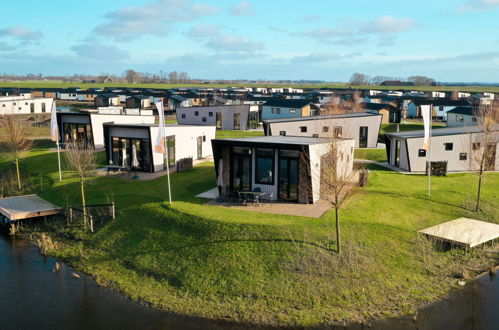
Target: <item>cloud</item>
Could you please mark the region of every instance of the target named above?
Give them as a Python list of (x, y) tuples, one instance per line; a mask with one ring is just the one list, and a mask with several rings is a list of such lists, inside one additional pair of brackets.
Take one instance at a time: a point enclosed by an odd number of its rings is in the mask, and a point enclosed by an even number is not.
[(292, 63), (304, 63), (308, 64), (313, 63), (322, 63), (335, 61), (352, 58), (363, 55), (360, 53), (354, 53), (346, 54), (342, 55), (334, 53), (313, 53), (308, 55), (302, 56), (296, 56), (291, 58), (290, 61)]
[(128, 6), (105, 14), (106, 22), (95, 27), (94, 32), (98, 35), (104, 37), (110, 37), (119, 40), (127, 40), (137, 38), (144, 35), (157, 36), (163, 36), (171, 30), (172, 23), (179, 22), (188, 22), (193, 21), (201, 17), (215, 14), (220, 10), (216, 7), (198, 3), (194, 3), (190, 0), (155, 0), (154, 2), (139, 6)]
[(5, 28), (0, 30), (0, 38), (4, 37), (8, 37), (19, 40), (25, 42), (35, 42), (41, 39), (43, 36), (42, 32), (35, 30), (22, 26), (16, 26), (12, 27)]
[(385, 46), (394, 44), (395, 35), (409, 30), (417, 26), (417, 21), (410, 18), (396, 18), (392, 16), (383, 16), (371, 21), (364, 21), (342, 20), (337, 27), (321, 27), (297, 33), (292, 33), (292, 35), (297, 35), (314, 39), (324, 43), (335, 44), (339, 44), (347, 46), (351, 46), (368, 41), (368, 36), (373, 36), (379, 39), (378, 45)]
[(85, 59), (118, 61), (129, 58), (129, 52), (122, 50), (115, 46), (95, 43), (84, 43), (71, 46), (70, 49), (74, 52), (80, 57)]
[(232, 35), (226, 34), (228, 35), (222, 35), (211, 38), (207, 43), (206, 46), (215, 50), (222, 51), (247, 52), (254, 52), (260, 50), (264, 48), (263, 44), (259, 42), (255, 42), (249, 39), (240, 36)]
[(460, 5), (457, 10), (459, 14), (460, 13), (470, 12), (477, 11), (486, 11), (499, 7), (499, 0), (470, 0)]
[(401, 65), (423, 65), (440, 64), (457, 63), (455, 62), (462, 63), (468, 62), (475, 63), (489, 61), (499, 60), (499, 51), (494, 52), (484, 52), (480, 53), (464, 54), (453, 56), (446, 56), (406, 59), (395, 62), (394, 64)]
[(375, 34), (394, 34), (404, 32), (416, 26), (417, 23), (416, 20), (408, 18), (396, 18), (392, 16), (384, 16), (374, 20), (366, 23), (361, 30), (366, 33)]
[(203, 39), (206, 41), (205, 46), (219, 52), (238, 52), (251, 53), (263, 49), (264, 47), (263, 43), (256, 42), (248, 38), (232, 34), (223, 34), (221, 28), (217, 26), (209, 24), (198, 24), (190, 29), (187, 35), (192, 38), (198, 39)]
[(187, 34), (189, 37), (196, 38), (207, 38), (217, 36), (220, 34), (220, 28), (216, 26), (209, 24), (199, 24), (191, 28)]
[(316, 22), (322, 19), (322, 17), (318, 15), (313, 14), (305, 16), (302, 20), (297, 21), (300, 23), (311, 23)]
[(241, 1), (241, 2), (233, 6), (231, 10), (231, 15), (236, 16), (251, 16), (255, 15), (253, 8), (250, 2), (246, 1)]

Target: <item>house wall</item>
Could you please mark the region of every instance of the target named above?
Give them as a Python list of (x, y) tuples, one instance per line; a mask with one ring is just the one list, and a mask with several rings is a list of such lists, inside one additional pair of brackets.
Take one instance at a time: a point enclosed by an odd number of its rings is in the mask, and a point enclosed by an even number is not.
[[(9, 96), (7, 97), (0, 97), (0, 114), (31, 114), (31, 104), (34, 104), (34, 113), (50, 113), (54, 100), (50, 98), (30, 98)], [(42, 111), (42, 104), (45, 104), (45, 112)]]
[[(281, 107), (267, 106), (263, 105), (262, 108), (262, 120), (276, 119), (291, 118), (298, 118), (304, 116), (305, 116), (302, 112), (302, 108), (287, 108)], [(271, 110), (276, 108), (280, 108), (280, 113), (278, 114), (274, 112), (273, 114)], [(306, 116), (310, 116), (310, 106), (308, 106), (308, 115)]]
[[(342, 138), (351, 138), (355, 140), (355, 148), (359, 148), (359, 135), (361, 126), (368, 126), (368, 148), (376, 148), (379, 131), (381, 123), (382, 115), (372, 115), (374, 116), (351, 117), (327, 119), (318, 119), (298, 121), (280, 122), (269, 123), (271, 135), (276, 136), (280, 135), (281, 130), (285, 132), (287, 136), (308, 136), (310, 137), (317, 133), (319, 137), (331, 137), (334, 132), (333, 126), (342, 126)], [(305, 126), (307, 127), (307, 132), (301, 132), (300, 127)], [(323, 132), (324, 125), (329, 127), (329, 132)]]
[[(470, 171), (478, 165), (473, 159), (472, 143), (479, 140), (480, 133), (474, 133), (472, 134), (464, 134), (441, 136), (433, 136), (431, 139), (431, 162), (443, 161), (447, 161), (447, 172), (455, 172)], [(399, 167), (405, 170), (409, 170), (408, 164), (410, 163), (410, 172), (425, 172), (427, 157), (419, 157), (418, 154), (419, 149), (422, 149), (424, 139), (422, 138), (415, 138), (407, 139), (407, 152), (405, 149), (405, 142), (401, 140), (401, 162)], [(453, 150), (446, 151), (444, 143), (453, 143)], [(499, 170), (499, 148), (496, 154), (496, 170)], [(395, 144), (393, 140), (391, 147), (391, 160), (395, 153)], [(467, 153), (467, 160), (460, 160), (460, 153)], [(409, 157), (409, 163), (404, 163), (404, 157)]]
[[(331, 144), (325, 144), (309, 145), (311, 175), (312, 181), (312, 191), (314, 204), (321, 198), (321, 166), (323, 166), (321, 159), (323, 156), (330, 152), (331, 148)], [(352, 139), (341, 139), (334, 142), (337, 147), (338, 154), (340, 158), (337, 164), (337, 173), (344, 177), (348, 177), (353, 172), (354, 150), (355, 141)]]
[(90, 117), (92, 128), (93, 137), (95, 149), (99, 149), (104, 148), (104, 132), (103, 125), (104, 123), (127, 124), (133, 125), (136, 124), (155, 124), (155, 117), (153, 116), (122, 115), (113, 115), (91, 114)]
[[(206, 137), (202, 145), (202, 157), (205, 158), (213, 155), (211, 140), (215, 139), (216, 129), (214, 126), (193, 126), (171, 125), (165, 126), (165, 136), (175, 136), (175, 157), (176, 161), (185, 158), (190, 158), (197, 159), (197, 137), (204, 136)], [(157, 172), (165, 169), (164, 162), (164, 155), (160, 153), (155, 153), (153, 147), (153, 157), (154, 171)], [(152, 145), (154, 145), (158, 133), (159, 127), (155, 126), (151, 128), (151, 135)]]
[[(477, 121), (473, 121), (474, 117), (476, 120), (476, 117), (470, 115), (456, 114), (452, 113), (448, 113), (447, 116), (447, 122), (446, 126), (449, 127), (462, 127), (467, 126), (465, 127), (471, 126), (475, 126), (477, 125)], [(462, 121), (460, 119), (461, 117)]]
[(77, 100), (78, 98), (78, 94), (75, 92), (61, 92), (59, 98), (61, 100)]
[[(234, 130), (234, 114), (239, 113), (240, 115), (240, 124), (241, 130), (246, 130), (248, 126), (248, 117), (250, 110), (258, 110), (258, 106), (242, 105), (238, 105), (236, 106), (227, 106), (205, 107), (200, 107), (178, 108), (176, 110), (178, 123), (182, 125), (193, 125), (212, 126), (216, 126), (216, 113), (218, 112), (222, 113), (222, 129), (229, 130)], [(198, 116), (194, 115), (197, 110), (198, 112)], [(212, 116), (208, 116), (210, 112), (212, 112)], [(181, 118), (183, 114), (187, 118)], [(204, 117), (207, 121), (202, 121)]]

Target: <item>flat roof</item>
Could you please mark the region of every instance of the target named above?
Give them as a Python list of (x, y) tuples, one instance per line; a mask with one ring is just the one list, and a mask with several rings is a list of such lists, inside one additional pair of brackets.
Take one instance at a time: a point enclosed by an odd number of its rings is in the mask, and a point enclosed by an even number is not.
[[(331, 139), (325, 138), (303, 137), (301, 136), (257, 136), (253, 137), (236, 138), (222, 139), (217, 139), (213, 141), (235, 142), (254, 143), (279, 144), (300, 145), (307, 145), (322, 144), (327, 143), (331, 141)], [(354, 140), (352, 139), (341, 138), (333, 139), (338, 141), (345, 140)]]
[(336, 119), (342, 118), (363, 117), (382, 116), (382, 114), (375, 114), (371, 112), (358, 112), (354, 113), (339, 114), (329, 115), (318, 116), (300, 117), (290, 118), (274, 119), (264, 120), (264, 122), (269, 123), (288, 122), (292, 122), (312, 120)]
[[(135, 123), (122, 123), (106, 122), (102, 124), (106, 126), (117, 127), (135, 127), (140, 128), (155, 127), (159, 127), (159, 124)], [(172, 127), (215, 127), (215, 125), (198, 125), (178, 124), (164, 124), (165, 128)]]
[[(482, 128), (478, 126), (470, 126), (468, 127), (455, 127), (437, 128), (433, 128), (431, 132), (431, 136), (438, 136), (453, 135), (474, 133), (478, 133), (482, 131)], [(387, 136), (396, 137), (404, 139), (411, 138), (419, 138), (424, 137), (424, 130), (414, 130), (416, 131), (411, 131), (392, 133), (386, 133)], [(499, 130), (499, 125), (496, 125), (496, 130)]]
[(51, 215), (57, 214), (61, 212), (63, 209), (43, 199), (35, 194), (30, 195), (17, 196), (0, 199), (0, 213), (12, 221)]
[(493, 240), (499, 238), (499, 225), (492, 223), (466, 218), (460, 218), (418, 231), (419, 232), (437, 239), (465, 247), (471, 248)]

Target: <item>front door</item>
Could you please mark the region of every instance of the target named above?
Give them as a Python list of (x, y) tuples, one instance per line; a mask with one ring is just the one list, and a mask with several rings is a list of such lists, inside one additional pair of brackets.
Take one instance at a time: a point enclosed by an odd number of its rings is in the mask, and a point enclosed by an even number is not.
[(495, 143), (488, 143), (485, 147), (485, 151), (484, 149), (485, 155), (485, 170), (490, 171), (496, 170), (495, 169), (495, 163), (497, 148), (497, 144)]
[(280, 200), (293, 201), (298, 201), (298, 158), (280, 158), (279, 163), (279, 196), (278, 196)]
[(359, 130), (359, 148), (367, 148), (368, 142), (368, 127), (366, 126), (361, 126)]
[(233, 153), (232, 159), (231, 170), (231, 188), (235, 191), (251, 191), (251, 165), (252, 159), (250, 154), (237, 153)]
[(203, 137), (201, 136), (199, 137), (197, 137), (197, 158), (198, 160), (203, 158), (203, 149), (202, 151)]

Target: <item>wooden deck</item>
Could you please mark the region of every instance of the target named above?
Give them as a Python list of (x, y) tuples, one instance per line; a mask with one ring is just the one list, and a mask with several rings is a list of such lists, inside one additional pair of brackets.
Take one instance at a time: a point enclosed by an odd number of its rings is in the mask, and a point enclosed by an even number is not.
[(295, 216), (318, 218), (322, 217), (332, 206), (326, 201), (320, 200), (313, 204), (283, 203), (279, 202), (273, 203), (264, 203), (257, 205), (247, 204), (249, 205), (241, 205), (237, 203), (224, 202), (220, 202), (214, 199), (205, 204), (206, 205), (224, 207), (234, 209), (243, 210), (261, 213)]
[(16, 221), (31, 218), (53, 215), (60, 213), (62, 209), (41, 198), (35, 194), (31, 195), (17, 196), (0, 199), (0, 213), (11, 221)]
[(465, 218), (460, 218), (455, 220), (454, 220), (431, 227), (419, 231), (419, 232), (435, 239), (447, 242), (467, 248), (471, 248), (499, 238), (499, 225), (492, 223)]

